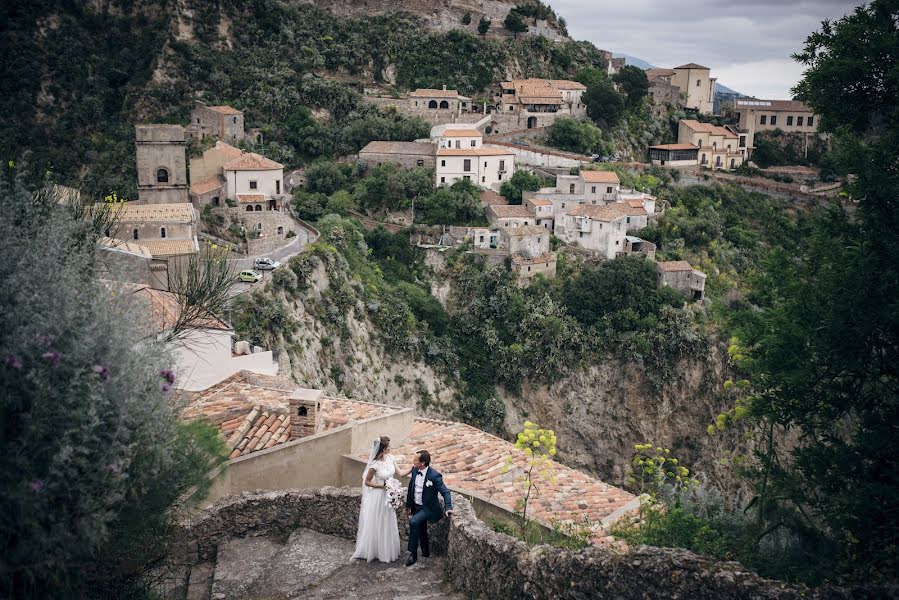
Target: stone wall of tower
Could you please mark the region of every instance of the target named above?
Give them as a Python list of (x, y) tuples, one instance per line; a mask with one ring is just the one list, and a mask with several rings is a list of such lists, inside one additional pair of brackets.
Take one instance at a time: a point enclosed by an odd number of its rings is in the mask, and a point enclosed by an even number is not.
[[(136, 142), (136, 155), (139, 201), (146, 204), (161, 203), (180, 203), (189, 201), (188, 191), (186, 151), (186, 141), (184, 129), (181, 125), (157, 124), (135, 126)], [(168, 181), (160, 181), (160, 169), (165, 169)]]

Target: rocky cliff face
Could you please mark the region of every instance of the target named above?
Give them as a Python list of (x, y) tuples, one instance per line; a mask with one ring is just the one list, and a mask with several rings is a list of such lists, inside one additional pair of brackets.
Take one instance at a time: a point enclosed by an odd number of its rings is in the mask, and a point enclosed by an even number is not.
[[(681, 362), (675, 379), (656, 392), (644, 380), (639, 366), (611, 359), (580, 371), (563, 374), (551, 385), (524, 385), (519, 395), (499, 390), (507, 410), (506, 425), (508, 432), (519, 432), (525, 419), (556, 430), (559, 440), (559, 457), (563, 463), (586, 470), (615, 485), (623, 483), (634, 444), (650, 441), (667, 448), (693, 470), (705, 472), (712, 482), (728, 488), (733, 484), (730, 469), (717, 463), (724, 447), (732, 447), (735, 440), (707, 435), (705, 429), (727, 405), (719, 393), (724, 376), (724, 349), (713, 348), (706, 357)], [(373, 308), (362, 300), (361, 285), (348, 278), (338, 254), (332, 259), (313, 255), (304, 263), (306, 290), (292, 293), (275, 285), (273, 301), (286, 305), (293, 321), (289, 331), (280, 331), (272, 341), (282, 370), (300, 384), (362, 400), (417, 408), (419, 415), (434, 418), (453, 418), (459, 392), (453, 380), (420, 359), (411, 359), (385, 349), (382, 334), (372, 320)], [(439, 297), (447, 295), (446, 284), (436, 283)]]

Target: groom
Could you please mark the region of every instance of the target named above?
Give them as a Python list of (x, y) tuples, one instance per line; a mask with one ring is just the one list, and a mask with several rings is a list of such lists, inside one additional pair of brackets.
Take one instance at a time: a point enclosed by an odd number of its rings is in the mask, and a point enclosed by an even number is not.
[(428, 522), (434, 523), (440, 520), (444, 515), (438, 500), (438, 491), (443, 496), (446, 516), (452, 516), (452, 504), (450, 492), (444, 483), (440, 473), (429, 467), (431, 459), (428, 451), (419, 451), (415, 455), (411, 472), (406, 504), (406, 515), (411, 515), (408, 544), (408, 556), (405, 566), (413, 566), (417, 561), (417, 552), (420, 541), (423, 558), (430, 556), (427, 528)]

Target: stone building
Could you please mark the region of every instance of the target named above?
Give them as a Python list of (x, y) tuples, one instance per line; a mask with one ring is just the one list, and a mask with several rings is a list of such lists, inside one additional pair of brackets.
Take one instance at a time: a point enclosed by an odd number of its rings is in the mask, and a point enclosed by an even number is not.
[(523, 199), (523, 205), (533, 210), (536, 218), (536, 224), (551, 231), (553, 230), (553, 221), (554, 217), (553, 206), (553, 202), (547, 199), (532, 197)]
[(517, 116), (515, 123), (518, 128), (529, 128), (550, 126), (558, 115), (580, 118), (586, 116), (586, 106), (581, 99), (587, 87), (578, 82), (566, 80), (523, 79), (501, 82), (499, 91), (494, 97), (496, 113), (503, 116), (504, 125), (510, 115)]
[(227, 105), (215, 106), (209, 106), (200, 101), (196, 101), (191, 116), (190, 124), (187, 128), (188, 136), (199, 141), (208, 136), (215, 136), (222, 140), (235, 141), (243, 139), (245, 135), (244, 124), (244, 116), (241, 111)]
[(810, 135), (816, 135), (819, 120), (810, 107), (800, 101), (786, 100), (761, 100), (749, 98), (736, 98), (731, 106), (725, 109), (726, 113), (737, 121), (737, 127), (739, 131), (739, 149), (748, 160), (754, 149), (754, 137), (756, 132), (778, 130), (788, 133), (796, 133)]
[(246, 152), (223, 165), (222, 169), (228, 199), (237, 202), (239, 207), (245, 211), (282, 210), (289, 198), (283, 186), (283, 165), (252, 152)]
[(136, 159), (139, 201), (146, 204), (183, 203), (188, 202), (188, 190), (185, 130), (182, 126), (165, 124), (145, 124), (135, 126), (136, 144)]
[(655, 266), (658, 287), (670, 287), (682, 291), (693, 301), (703, 301), (706, 275), (700, 271), (695, 269), (686, 261), (669, 261), (657, 262)]
[(467, 113), (471, 107), (471, 99), (459, 94), (457, 90), (452, 89), (448, 90), (444, 84), (443, 89), (416, 89), (409, 94), (408, 106), (413, 114), (437, 111), (450, 113), (448, 115)]
[(575, 244), (611, 260), (624, 251), (627, 228), (628, 208), (622, 203), (613, 203), (606, 205), (583, 204), (573, 207), (562, 220), (557, 220), (555, 235), (566, 242)]
[(364, 160), (371, 166), (381, 166), (382, 164), (393, 163), (397, 164), (404, 168), (426, 167), (431, 169), (435, 167), (436, 144), (429, 142), (372, 141), (359, 152), (359, 159)]
[(712, 114), (714, 110), (714, 103), (717, 78), (710, 77), (710, 69), (695, 63), (689, 63), (675, 68), (671, 81), (674, 86), (678, 87), (682, 95), (684, 106), (697, 111), (702, 114)]
[(689, 119), (682, 119), (679, 123), (678, 144), (688, 144), (698, 147), (699, 165), (715, 169), (734, 169), (743, 163), (744, 157), (739, 148), (739, 136), (729, 128)]
[(515, 228), (530, 225), (536, 225), (535, 213), (528, 207), (521, 205), (491, 205), (486, 208), (486, 215), (490, 226), (504, 228)]
[(679, 106), (683, 104), (681, 97), (681, 92), (680, 88), (672, 83), (675, 72), (673, 69), (665, 69), (651, 68), (646, 70), (646, 73), (649, 85), (648, 92), (654, 106), (654, 114), (659, 115), (664, 115), (667, 111), (666, 105)]
[(511, 264), (513, 272), (518, 276), (520, 282), (526, 282), (537, 274), (540, 274), (548, 278), (552, 278), (556, 276), (557, 258), (555, 254), (547, 252), (547, 253), (535, 256), (513, 255), (511, 258)]
[(543, 227), (536, 225), (525, 225), (500, 229), (500, 245), (512, 255), (521, 255), (529, 257), (538, 256), (548, 253), (550, 248), (550, 232)]

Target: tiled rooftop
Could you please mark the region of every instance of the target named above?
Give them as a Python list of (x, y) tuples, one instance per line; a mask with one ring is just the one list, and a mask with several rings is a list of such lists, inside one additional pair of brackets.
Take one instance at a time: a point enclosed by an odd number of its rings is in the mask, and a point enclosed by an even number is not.
[(265, 196), (262, 194), (237, 194), (236, 196), (239, 202), (246, 202), (251, 203), (258, 202), (262, 202), (265, 200)]
[(191, 183), (190, 192), (194, 194), (203, 194), (215, 190), (224, 186), (224, 182), (220, 176), (217, 175), (205, 180)]
[[(231, 450), (229, 458), (234, 458), (290, 441), (288, 408), (291, 393), (300, 386), (286, 378), (241, 371), (233, 376), (201, 392), (188, 395), (189, 400), (182, 414), (185, 419), (205, 418), (218, 427), (226, 439)], [(322, 402), (322, 417), (320, 431), (326, 431), (348, 423), (390, 413), (401, 409), (392, 406), (325, 397)]]
[(190, 222), (195, 218), (192, 204), (188, 203), (150, 204), (141, 204), (137, 202), (127, 202), (119, 204), (111, 204), (119, 222), (145, 222), (149, 221)]
[(436, 144), (431, 143), (417, 142), (377, 141), (373, 141), (368, 144), (360, 151), (360, 155), (367, 153), (386, 154), (417, 155), (422, 155), (433, 156), (436, 149)]
[(663, 271), (667, 272), (688, 271), (693, 271), (692, 267), (688, 261), (681, 260), (679, 261), (662, 261), (656, 263), (657, 267)]
[(483, 205), (505, 205), (509, 203), (506, 198), (500, 194), (492, 190), (480, 190), (480, 200)]
[(472, 129), (446, 129), (441, 135), (441, 137), (482, 137), (482, 135), (479, 131)]
[(520, 218), (535, 217), (535, 212), (529, 207), (522, 205), (489, 205), (487, 211), (499, 218), (512, 218), (516, 217)]
[(674, 68), (677, 70), (682, 69), (698, 69), (709, 70), (708, 67), (705, 67), (695, 63), (689, 63)]
[(146, 249), (153, 257), (164, 256), (178, 256), (196, 253), (198, 249), (194, 239), (168, 239), (146, 240), (137, 241), (138, 244)]
[[(424, 419), (416, 419), (409, 436), (393, 449), (393, 454), (402, 458), (401, 463), (408, 464), (416, 450), (429, 450), (434, 467), (443, 474), (446, 483), (460, 491), (474, 493), (511, 511), (521, 496), (521, 489), (514, 482), (527, 466), (527, 455), (516, 449), (512, 443), (465, 424)], [(635, 500), (635, 496), (625, 491), (602, 482), (582, 472), (552, 461), (556, 482), (542, 482), (528, 509), (535, 518), (549, 524), (551, 519), (570, 522), (581, 522), (585, 516), (599, 530), (598, 524), (605, 518)], [(505, 460), (512, 456), (512, 469), (504, 474)]]
[(534, 225), (525, 225), (514, 228), (506, 229), (505, 231), (507, 235), (519, 237), (530, 236), (541, 236), (549, 233), (548, 229), (542, 226)]
[(670, 150), (696, 150), (699, 148), (692, 144), (681, 144), (668, 144), (656, 145), (650, 146), (651, 149)]
[(496, 146), (483, 145), (483, 146), (472, 148), (461, 148), (457, 149), (451, 148), (441, 148), (437, 150), (437, 156), (502, 156), (504, 155), (513, 156), (514, 154), (512, 150)]
[[(176, 295), (170, 292), (154, 289), (146, 285), (135, 285), (131, 290), (132, 294), (143, 306), (146, 310), (147, 316), (146, 324), (156, 333), (165, 331), (173, 327), (181, 315), (181, 305)], [(191, 327), (206, 329), (231, 330), (229, 326), (214, 316), (199, 317), (191, 321)]]
[(620, 182), (618, 175), (613, 171), (591, 170), (582, 170), (580, 173), (581, 178), (588, 183), (608, 183), (619, 184)]
[(690, 119), (682, 119), (680, 123), (695, 132), (703, 132), (722, 136), (726, 138), (736, 138), (737, 135), (724, 127), (714, 125), (710, 123), (705, 123)]
[(283, 165), (252, 152), (248, 152), (243, 154), (239, 157), (225, 164), (222, 168), (227, 171), (248, 170), (272, 170), (283, 169)]
[(569, 212), (569, 216), (574, 217), (587, 217), (594, 220), (609, 222), (629, 215), (631, 209), (622, 203), (613, 203), (606, 205), (594, 205), (582, 204), (572, 208)]
[(459, 95), (457, 90), (451, 89), (434, 89), (420, 88), (410, 92), (410, 97), (431, 98), (455, 98)]
[(556, 256), (550, 252), (536, 256), (528, 257), (518, 254), (512, 256), (511, 260), (514, 265), (529, 265), (556, 262)]

